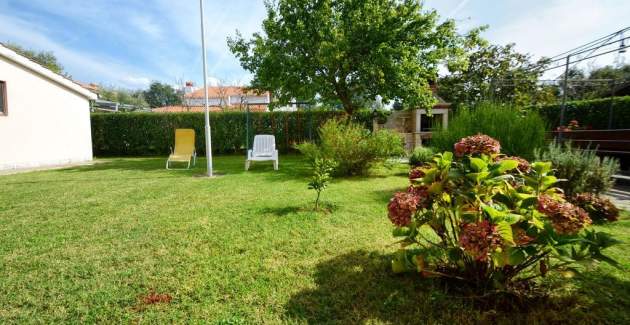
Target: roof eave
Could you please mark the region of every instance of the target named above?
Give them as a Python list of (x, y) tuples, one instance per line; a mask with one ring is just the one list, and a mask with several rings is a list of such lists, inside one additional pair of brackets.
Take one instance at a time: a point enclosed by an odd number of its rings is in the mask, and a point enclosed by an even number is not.
[(39, 75), (64, 87), (65, 88), (74, 92), (89, 100), (94, 100), (98, 98), (98, 95), (84, 88), (80, 85), (69, 79), (58, 74), (23, 56), (8, 48), (1, 44), (0, 45), (0, 55), (8, 60), (21, 66)]

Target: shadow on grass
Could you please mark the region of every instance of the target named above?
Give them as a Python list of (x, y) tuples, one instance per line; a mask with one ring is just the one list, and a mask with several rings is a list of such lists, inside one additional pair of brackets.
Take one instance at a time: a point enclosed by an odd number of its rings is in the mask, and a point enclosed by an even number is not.
[[(280, 166), (279, 170), (275, 171), (271, 162), (258, 162), (252, 164), (249, 171), (244, 170), (245, 159), (241, 156), (231, 155), (225, 156), (216, 156), (213, 160), (213, 168), (216, 173), (224, 176), (250, 174), (251, 175), (260, 175), (264, 176), (270, 180), (276, 180), (281, 181), (303, 177), (307, 177), (310, 170), (308, 165), (300, 156), (294, 155), (280, 156)], [(104, 171), (158, 172), (176, 176), (192, 176), (206, 173), (206, 158), (198, 158), (196, 165), (188, 169), (184, 169), (187, 164), (175, 164), (172, 166), (180, 169), (165, 170), (166, 157), (141, 157), (139, 158), (106, 158), (92, 165), (73, 167), (59, 170), (60, 172), (69, 174), (85, 172)]]
[(299, 206), (288, 206), (268, 208), (262, 209), (260, 213), (282, 217), (301, 213), (324, 214), (329, 214), (333, 212), (338, 209), (338, 206), (332, 203), (324, 202), (320, 202), (319, 210), (315, 210), (314, 203), (309, 202), (308, 204)]
[(389, 256), (361, 251), (355, 251), (318, 264), (314, 275), (316, 287), (299, 292), (293, 295), (287, 304), (285, 316), (289, 322), (306, 322), (311, 324), (330, 323), (361, 323), (376, 321), (398, 324), (449, 323), (461, 324), (474, 323), (552, 323), (569, 322), (592, 323), (625, 323), (629, 320), (630, 308), (628, 297), (630, 293), (630, 283), (608, 276), (601, 275), (574, 280), (578, 290), (557, 297), (551, 296), (533, 300), (525, 306), (526, 310), (503, 310), (502, 306), (487, 304), (481, 306), (473, 300), (448, 293), (441, 281), (420, 278), (416, 275), (393, 275), (389, 269)]

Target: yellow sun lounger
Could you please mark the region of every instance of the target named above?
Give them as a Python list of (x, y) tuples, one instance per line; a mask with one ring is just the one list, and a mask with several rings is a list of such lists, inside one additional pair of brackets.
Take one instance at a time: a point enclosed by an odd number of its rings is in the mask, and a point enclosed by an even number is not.
[(190, 168), (191, 159), (194, 167), (196, 163), (195, 138), (195, 131), (192, 129), (175, 129), (175, 146), (174, 151), (171, 146), (171, 154), (168, 158), (166, 164), (166, 169), (170, 169), (170, 162), (185, 162), (189, 164), (186, 169)]

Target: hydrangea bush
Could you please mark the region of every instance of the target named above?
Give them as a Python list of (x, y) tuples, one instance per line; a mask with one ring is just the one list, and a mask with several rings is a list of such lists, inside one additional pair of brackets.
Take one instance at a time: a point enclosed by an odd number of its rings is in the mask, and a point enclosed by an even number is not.
[(600, 223), (608, 221), (615, 221), (618, 219), (620, 211), (609, 199), (601, 197), (593, 193), (582, 193), (576, 195), (571, 198), (571, 202), (585, 210), (593, 221)]
[(394, 256), (392, 267), (394, 272), (416, 271), (425, 276), (447, 277), (465, 281), (478, 288), (506, 289), (512, 287), (518, 282), (525, 281), (555, 270), (573, 270), (576, 263), (588, 263), (598, 260), (616, 265), (615, 261), (603, 254), (602, 250), (618, 242), (607, 234), (589, 229), (591, 221), (587, 212), (566, 200), (561, 190), (553, 185), (558, 181), (552, 174), (552, 165), (548, 162), (530, 162), (518, 157), (508, 157), (500, 153), (501, 147), (498, 141), (486, 135), (476, 135), (462, 139), (454, 147), (455, 154), (446, 152), (435, 155), (432, 162), (413, 169), (409, 172), (410, 186), (406, 191), (395, 193), (388, 205), (388, 215), (395, 228), (393, 234), (398, 237), (401, 247)]

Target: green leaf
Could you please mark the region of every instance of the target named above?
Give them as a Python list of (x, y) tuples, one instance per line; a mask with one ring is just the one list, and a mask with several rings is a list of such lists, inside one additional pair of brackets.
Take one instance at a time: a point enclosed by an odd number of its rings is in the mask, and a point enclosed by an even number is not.
[(545, 176), (541, 178), (541, 183), (545, 189), (556, 183), (558, 181), (556, 177), (554, 176)]
[(526, 256), (525, 252), (521, 249), (512, 247), (508, 247), (506, 251), (508, 258), (508, 264), (514, 266), (519, 264), (525, 261), (526, 257)]
[(508, 213), (503, 218), (503, 220), (507, 222), (508, 224), (512, 225), (522, 220), (523, 218), (523, 216), (518, 214)]
[(490, 174), (490, 172), (484, 171), (485, 172), (471, 173), (466, 174), (467, 177), (472, 180), (478, 183), (487, 178)]
[(535, 196), (528, 195), (530, 196), (528, 197), (527, 197), (521, 201), (521, 203), (520, 207), (524, 209), (529, 208), (538, 204), (538, 198)]
[(507, 194), (500, 193), (498, 193), (494, 195), (493, 198), (494, 201), (502, 203), (507, 206), (511, 206), (513, 203), (509, 196), (505, 195)]
[(497, 230), (503, 240), (505, 244), (511, 245), (515, 245), (513, 238), (513, 233), (511, 225), (507, 222), (505, 221), (501, 221), (496, 224)]
[(484, 211), (490, 218), (493, 223), (495, 223), (503, 220), (505, 213), (498, 210), (486, 204), (481, 203), (481, 206)]
[(512, 170), (518, 167), (518, 161), (512, 160), (502, 160), (504, 161), (500, 161), (496, 170), (499, 174), (502, 174), (510, 170)]
[(469, 158), (471, 166), (472, 167), (474, 171), (479, 172), (483, 171), (487, 169), (487, 164), (483, 159), (472, 157)]
[(409, 235), (412, 231), (412, 229), (408, 227), (397, 227), (393, 229), (392, 233), (394, 237), (405, 237)]
[(547, 174), (550, 170), (551, 172), (552, 164), (551, 162), (550, 162), (536, 162), (531, 165), (532, 168), (537, 174), (542, 175)]

